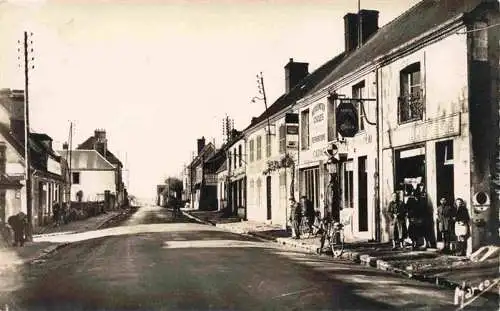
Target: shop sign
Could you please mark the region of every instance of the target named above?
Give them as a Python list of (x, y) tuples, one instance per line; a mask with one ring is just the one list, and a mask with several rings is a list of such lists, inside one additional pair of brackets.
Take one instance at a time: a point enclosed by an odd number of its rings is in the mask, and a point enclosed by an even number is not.
[(358, 131), (358, 117), (357, 110), (354, 104), (349, 100), (342, 100), (336, 109), (336, 118), (337, 122), (336, 126), (337, 128), (337, 132), (344, 137), (353, 137)]
[(286, 124), (286, 147), (287, 149), (296, 150), (298, 149), (299, 131), (299, 126), (296, 124)]
[(61, 175), (61, 167), (60, 163), (50, 158), (48, 158), (47, 166), (47, 170), (52, 173), (59, 175)]
[(327, 140), (327, 136), (326, 113), (326, 105), (323, 103), (318, 103), (312, 108), (311, 113), (312, 123), (310, 128), (311, 138), (311, 144), (315, 144), (323, 142)]

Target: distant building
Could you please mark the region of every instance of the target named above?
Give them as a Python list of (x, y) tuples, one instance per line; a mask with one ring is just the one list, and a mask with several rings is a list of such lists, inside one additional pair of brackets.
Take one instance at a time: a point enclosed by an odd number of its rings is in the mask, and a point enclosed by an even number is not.
[(70, 152), (66, 150), (61, 151), (61, 155), (66, 159), (72, 158), (70, 167), (72, 176), (71, 191), (71, 200), (76, 201), (80, 199), (83, 201), (103, 201), (110, 200), (110, 206), (115, 207), (120, 206), (126, 202), (126, 190), (123, 182), (122, 173), (123, 166), (121, 162), (108, 148), (107, 144), (106, 131), (102, 129), (99, 129), (94, 131), (94, 136), (90, 137), (75, 149)]

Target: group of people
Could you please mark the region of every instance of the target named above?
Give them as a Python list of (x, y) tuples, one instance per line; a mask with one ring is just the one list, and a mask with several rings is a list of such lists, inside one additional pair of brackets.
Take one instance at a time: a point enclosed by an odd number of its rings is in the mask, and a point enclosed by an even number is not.
[(292, 237), (295, 239), (300, 239), (301, 232), (300, 228), (302, 223), (303, 216), (305, 216), (309, 230), (313, 231), (314, 222), (315, 224), (316, 214), (312, 202), (305, 196), (301, 196), (300, 202), (296, 202), (295, 197), (290, 197), (290, 205), (291, 209), (289, 219), (292, 225)]
[[(389, 204), (387, 210), (390, 220), (393, 245), (393, 249), (399, 247), (404, 248), (404, 242), (406, 238), (410, 238), (413, 250), (419, 246), (419, 241), (423, 241), (424, 247), (430, 247), (433, 232), (432, 223), (432, 212), (428, 207), (427, 198), (421, 184), (414, 188), (410, 185), (407, 187), (404, 200), (401, 200), (398, 192), (392, 193), (392, 199)], [(456, 239), (461, 252), (464, 253), (466, 249), (465, 242), (469, 234), (469, 215), (463, 199), (459, 198), (455, 200), (454, 205), (449, 204), (446, 198), (441, 198), (437, 211), (438, 234), (442, 239), (444, 243), (444, 251), (450, 251), (450, 242)], [(459, 224), (456, 228), (455, 223)]]

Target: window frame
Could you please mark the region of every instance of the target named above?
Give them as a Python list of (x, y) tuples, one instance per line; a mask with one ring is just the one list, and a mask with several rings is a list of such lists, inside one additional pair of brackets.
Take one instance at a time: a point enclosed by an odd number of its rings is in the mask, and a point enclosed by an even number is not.
[[(82, 172), (72, 172), (72, 178), (71, 180), (73, 185), (80, 185), (81, 183), (81, 175), (80, 173)], [(78, 179), (78, 181), (77, 182), (74, 180)], [(77, 176), (77, 178), (74, 177)]]
[(272, 156), (272, 142), (271, 135), (272, 134), (268, 133), (265, 135), (266, 139), (265, 138), (266, 146), (266, 157), (268, 158)]
[(286, 152), (286, 124), (282, 124), (279, 128), (279, 153), (282, 154)]
[[(424, 90), (422, 69), (421, 62), (414, 62), (400, 70), (399, 75), (399, 93), (397, 105), (397, 118), (398, 124), (402, 124), (424, 120), (425, 116), (425, 103), (423, 94)], [(412, 113), (414, 109), (416, 113)], [(414, 76), (418, 73), (417, 77)], [(412, 110), (412, 104), (414, 107)], [(414, 81), (418, 80), (418, 82)]]
[(262, 159), (262, 136), (260, 135), (256, 137), (256, 159), (257, 161)]
[(254, 139), (251, 139), (249, 142), (249, 162), (253, 162), (254, 160), (254, 152), (255, 144)]
[[(365, 104), (362, 101), (358, 100), (356, 102), (357, 113), (358, 119), (358, 133), (363, 132), (366, 130), (365, 118), (365, 112), (363, 108), (365, 108), (365, 106), (360, 106)], [(352, 98), (354, 99), (362, 99), (367, 97), (365, 95), (366, 91), (366, 87), (365, 80), (363, 80), (359, 82), (352, 86)]]

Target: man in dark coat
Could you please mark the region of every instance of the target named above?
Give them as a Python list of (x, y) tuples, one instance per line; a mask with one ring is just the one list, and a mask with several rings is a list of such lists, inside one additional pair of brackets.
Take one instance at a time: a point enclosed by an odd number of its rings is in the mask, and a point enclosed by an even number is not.
[(393, 238), (393, 250), (399, 245), (402, 249), (404, 246), (404, 240), (406, 237), (406, 217), (407, 215), (405, 205), (400, 199), (399, 194), (395, 191), (392, 195), (392, 199), (388, 207), (388, 212), (391, 222), (391, 226)]
[(14, 232), (14, 241), (13, 246), (17, 246), (19, 243), (19, 246), (23, 246), (25, 241), (26, 215), (21, 212), (17, 214), (9, 217), (8, 220), (8, 224), (10, 225)]
[(455, 208), (447, 202), (446, 198), (441, 198), (440, 203), (437, 209), (437, 216), (439, 231), (441, 232), (444, 244), (444, 251), (448, 251), (451, 239), (454, 232), (454, 226)]

